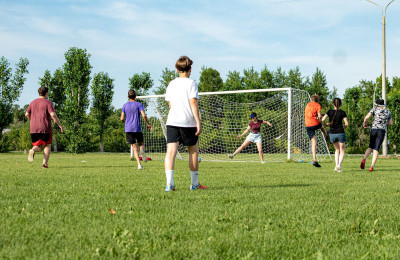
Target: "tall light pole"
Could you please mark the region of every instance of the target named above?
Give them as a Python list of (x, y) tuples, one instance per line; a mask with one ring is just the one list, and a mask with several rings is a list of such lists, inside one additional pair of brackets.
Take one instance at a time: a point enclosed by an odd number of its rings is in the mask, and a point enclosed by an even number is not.
[[(386, 22), (386, 12), (388, 7), (391, 3), (395, 1), (396, 0), (391, 0), (386, 6), (384, 10), (383, 9), (380, 5), (370, 0), (365, 0), (377, 6), (381, 9), (382, 13), (382, 31), (383, 29), (382, 38), (382, 89), (382, 98), (386, 105), (386, 32), (385, 28)], [(387, 134), (386, 132), (382, 148), (382, 152), (383, 156), (387, 156), (388, 152)]]

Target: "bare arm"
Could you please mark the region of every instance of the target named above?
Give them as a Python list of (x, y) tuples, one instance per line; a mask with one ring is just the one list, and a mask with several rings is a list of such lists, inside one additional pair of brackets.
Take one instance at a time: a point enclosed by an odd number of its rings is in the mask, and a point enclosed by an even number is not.
[(125, 119), (125, 113), (122, 112), (121, 115), (120, 119), (123, 123), (125, 121), (124, 117)]
[(188, 101), (190, 102), (190, 106), (196, 121), (197, 125), (197, 131), (195, 135), (197, 136), (201, 134), (202, 131), (201, 126), (199, 111), (198, 104), (198, 100), (196, 98), (192, 98)]
[(30, 113), (26, 112), (25, 115), (29, 120), (31, 120), (31, 116)]
[(152, 126), (151, 126), (147, 117), (145, 114), (144, 109), (143, 111), (142, 109), (141, 114), (143, 118), (147, 124), (148, 129), (151, 131), (152, 130)]
[(237, 138), (241, 138), (243, 136), (249, 131), (250, 131), (251, 127), (249, 125), (242, 134), (237, 136)]
[(273, 127), (273, 124), (266, 120), (263, 120), (263, 123), (269, 125), (271, 127)]
[(318, 113), (318, 119), (321, 123), (322, 116), (320, 110)]
[(65, 132), (64, 131), (64, 130), (60, 122), (58, 117), (55, 112), (51, 112), (50, 115), (55, 122), (56, 122), (60, 129), (61, 133)]
[(390, 118), (387, 123), (388, 126), (394, 125), (393, 124), (392, 118)]
[(349, 123), (347, 117), (346, 117), (344, 118), (343, 119), (345, 123), (344, 128), (345, 129), (348, 127)]
[(367, 128), (367, 123), (368, 119), (372, 116), (372, 113), (368, 113), (365, 117), (363, 123), (363, 127), (366, 128)]

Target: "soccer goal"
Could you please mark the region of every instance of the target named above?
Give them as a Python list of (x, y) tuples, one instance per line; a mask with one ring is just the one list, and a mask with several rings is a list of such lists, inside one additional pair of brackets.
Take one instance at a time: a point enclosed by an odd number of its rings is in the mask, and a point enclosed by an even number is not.
[[(200, 92), (198, 101), (202, 126), (202, 133), (199, 138), (199, 153), (202, 161), (260, 162), (256, 145), (252, 143), (232, 159), (227, 156), (233, 153), (244, 141), (246, 137), (237, 138), (249, 125), (251, 112), (256, 112), (259, 119), (266, 120), (272, 123), (273, 127), (263, 124), (261, 128), (263, 153), (265, 162), (282, 162), (287, 160), (302, 161), (307, 162), (312, 161), (311, 148), (310, 142), (305, 129), (304, 120), (304, 111), (307, 104), (310, 100), (310, 96), (306, 91), (290, 88), (280, 88), (276, 89), (262, 89), (214, 92)], [(163, 95), (153, 95), (151, 96), (137, 96), (138, 101), (144, 105), (146, 113), (153, 127), (151, 132), (147, 129), (143, 129), (145, 147), (147, 156), (154, 160), (164, 160), (166, 148), (166, 121), (169, 107)], [(320, 162), (329, 157), (329, 150), (322, 133), (319, 129), (316, 134), (318, 144), (317, 149), (317, 157)], [(184, 160), (188, 159), (187, 149), (181, 145), (176, 158)]]

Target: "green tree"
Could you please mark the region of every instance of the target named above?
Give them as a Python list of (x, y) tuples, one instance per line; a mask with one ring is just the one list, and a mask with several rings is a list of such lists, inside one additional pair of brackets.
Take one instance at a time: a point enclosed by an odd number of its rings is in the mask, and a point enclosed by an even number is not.
[(91, 86), (91, 93), (93, 97), (92, 102), (93, 111), (96, 122), (97, 128), (97, 133), (100, 138), (100, 152), (104, 152), (103, 138), (106, 127), (105, 122), (108, 117), (113, 113), (113, 109), (111, 105), (114, 92), (114, 85), (113, 83), (114, 79), (111, 79), (108, 75), (108, 73), (101, 72), (94, 75), (93, 80)]
[(398, 77), (393, 77), (390, 91), (387, 96), (387, 104), (388, 108), (392, 115), (393, 125), (389, 127), (388, 128), (388, 139), (391, 143), (389, 145), (393, 148), (393, 152), (396, 154), (397, 153), (397, 149), (400, 145), (400, 134), (399, 136), (400, 130), (400, 78)]
[[(164, 68), (161, 75), (160, 81), (160, 85), (156, 88), (155, 93), (157, 95), (162, 95), (166, 93), (166, 89), (171, 81), (178, 77), (180, 75), (175, 71), (177, 70), (169, 70), (168, 68)], [(159, 120), (161, 119), (165, 121), (166, 123), (166, 119), (169, 108), (168, 104), (165, 100), (165, 98), (161, 97), (162, 98), (157, 98), (157, 112), (158, 110), (157, 116)], [(153, 134), (155, 133), (155, 129), (152, 130)]]
[(12, 71), (9, 63), (3, 55), (0, 59), (0, 141), (2, 137), (2, 132), (9, 124), (13, 122), (13, 103), (18, 100), (23, 88), (23, 86), (26, 80), (25, 75), (28, 72), (27, 67), (29, 63), (28, 59), (24, 58), (20, 58), (19, 62), (16, 64), (16, 68), (13, 76)]
[(203, 66), (201, 69), (200, 81), (198, 87), (199, 92), (212, 92), (221, 91), (223, 88), (223, 81), (218, 71), (212, 68), (208, 68)]
[(89, 105), (89, 89), (90, 75), (92, 67), (90, 64), (89, 59), (91, 55), (87, 53), (86, 49), (80, 49), (72, 46), (65, 54), (66, 61), (63, 66), (63, 82), (65, 97), (66, 97), (63, 112), (63, 119), (66, 124), (65, 136), (66, 134), (68, 141), (67, 152), (80, 153), (85, 152), (85, 147), (87, 143), (87, 132), (85, 129), (86, 125), (85, 124), (87, 118), (86, 111)]
[(329, 103), (328, 99), (330, 94), (330, 91), (327, 85), (326, 75), (318, 68), (316, 68), (316, 70), (312, 76), (310, 81), (309, 78), (306, 82), (306, 86), (305, 89), (310, 95), (317, 94), (319, 95), (319, 102), (321, 105), (323, 110), (325, 110), (329, 107)]

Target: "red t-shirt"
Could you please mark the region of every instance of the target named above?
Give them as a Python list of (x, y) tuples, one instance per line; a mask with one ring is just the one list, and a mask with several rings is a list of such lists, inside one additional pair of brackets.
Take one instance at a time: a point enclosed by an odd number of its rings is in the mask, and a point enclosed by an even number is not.
[(30, 126), (30, 133), (52, 133), (51, 122), (51, 118), (50, 113), (55, 112), (52, 102), (44, 98), (38, 98), (33, 101), (30, 104), (27, 110), (27, 112), (31, 115)]
[(260, 131), (261, 125), (263, 122), (263, 120), (258, 120), (255, 124), (252, 120), (249, 124), (249, 125), (251, 128), (251, 132), (254, 133), (259, 133)]

